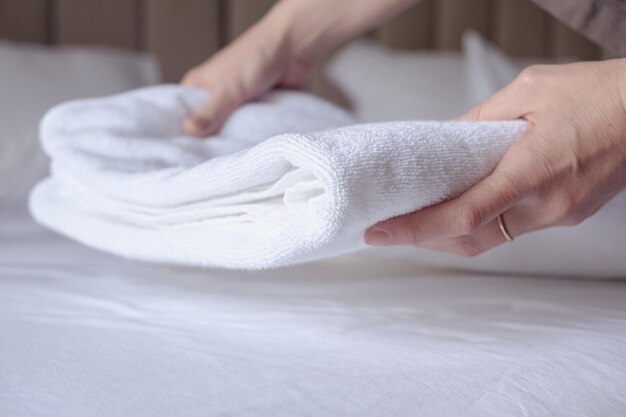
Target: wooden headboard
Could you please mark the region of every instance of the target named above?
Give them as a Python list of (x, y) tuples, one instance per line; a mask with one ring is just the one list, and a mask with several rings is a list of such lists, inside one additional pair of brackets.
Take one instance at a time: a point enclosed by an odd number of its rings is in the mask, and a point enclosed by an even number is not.
[[(270, 8), (275, 0), (0, 0), (0, 37), (23, 41), (51, 44), (102, 44), (151, 52), (160, 58), (166, 81), (177, 81), (187, 69), (203, 60), (240, 33)], [(474, 28), (490, 39), (510, 55), (545, 57), (573, 56), (584, 59), (599, 59), (605, 56), (601, 48), (572, 31), (527, 0), (424, 0), (368, 36), (377, 37), (389, 46), (412, 49), (420, 48), (452, 50), (460, 48), (460, 34), (467, 28)]]

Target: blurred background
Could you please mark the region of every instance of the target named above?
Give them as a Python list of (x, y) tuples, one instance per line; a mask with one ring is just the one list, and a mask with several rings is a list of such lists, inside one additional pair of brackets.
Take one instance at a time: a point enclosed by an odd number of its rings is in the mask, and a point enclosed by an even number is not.
[[(53, 45), (60, 44), (78, 44), (105, 45), (152, 53), (159, 58), (165, 81), (178, 81), (188, 68), (200, 62), (234, 38), (262, 16), (276, 0), (0, 0), (0, 38)], [(606, 54), (601, 48), (559, 22), (528, 0), (423, 0), (400, 16), (367, 36), (379, 39), (387, 46), (404, 49), (457, 50), (461, 47), (461, 34), (468, 29), (473, 29), (491, 41), (509, 56), (550, 58), (567, 56), (582, 59), (602, 59)]]

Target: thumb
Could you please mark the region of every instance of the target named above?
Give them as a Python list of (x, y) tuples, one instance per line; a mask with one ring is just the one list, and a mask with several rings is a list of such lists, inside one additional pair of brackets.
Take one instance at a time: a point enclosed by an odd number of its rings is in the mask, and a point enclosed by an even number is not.
[(188, 134), (198, 137), (206, 137), (214, 133), (220, 129), (227, 118), (237, 107), (245, 101), (242, 97), (226, 90), (212, 90), (210, 99), (205, 105), (193, 114), (183, 120), (182, 125), (184, 131)]

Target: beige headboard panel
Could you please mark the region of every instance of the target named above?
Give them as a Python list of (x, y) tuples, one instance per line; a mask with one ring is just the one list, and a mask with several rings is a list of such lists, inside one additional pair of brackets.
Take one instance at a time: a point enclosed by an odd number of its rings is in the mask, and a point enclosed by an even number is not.
[[(0, 0), (0, 37), (16, 40), (54, 44), (102, 44), (153, 52), (161, 59), (165, 76), (168, 81), (177, 81), (185, 70), (209, 56), (265, 13), (275, 0)], [(459, 49), (460, 35), (466, 28), (474, 28), (492, 40), (506, 52), (515, 56), (536, 56), (543, 57), (574, 56), (584, 59), (598, 59), (603, 57), (603, 50), (558, 22), (528, 0), (424, 0), (369, 36), (377, 36), (388, 45), (401, 48)]]

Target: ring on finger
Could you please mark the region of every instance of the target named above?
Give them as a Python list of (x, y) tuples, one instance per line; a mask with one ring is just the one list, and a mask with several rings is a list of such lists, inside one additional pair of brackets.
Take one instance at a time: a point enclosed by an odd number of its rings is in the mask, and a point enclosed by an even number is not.
[(501, 232), (501, 233), (506, 240), (508, 242), (512, 242), (514, 239), (508, 230), (504, 221), (503, 214), (499, 214), (497, 217), (498, 225)]

